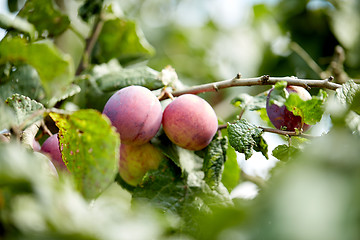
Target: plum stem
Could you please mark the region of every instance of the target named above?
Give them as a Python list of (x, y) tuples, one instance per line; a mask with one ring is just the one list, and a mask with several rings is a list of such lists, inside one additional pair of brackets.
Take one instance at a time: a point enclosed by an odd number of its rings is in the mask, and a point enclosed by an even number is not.
[[(333, 78), (332, 76), (326, 79), (321, 80), (305, 79), (299, 79), (295, 77), (270, 77), (269, 75), (265, 75), (260, 77), (248, 78), (241, 78), (241, 74), (237, 74), (234, 78), (213, 83), (209, 83), (200, 85), (193, 86), (186, 89), (175, 91), (171, 94), (176, 97), (185, 94), (197, 94), (205, 92), (212, 92), (217, 91), (221, 89), (232, 87), (244, 86), (267, 85), (273, 85), (278, 82), (282, 81), (286, 81), (289, 85), (300, 86), (308, 89), (312, 87), (323, 88), (334, 90), (342, 87), (343, 85), (332, 82)], [(159, 97), (159, 100), (163, 100), (169, 98), (166, 94)]]

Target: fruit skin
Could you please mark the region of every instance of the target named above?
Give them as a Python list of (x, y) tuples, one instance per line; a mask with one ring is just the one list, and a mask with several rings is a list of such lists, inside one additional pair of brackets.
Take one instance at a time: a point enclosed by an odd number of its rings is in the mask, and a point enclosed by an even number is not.
[(141, 183), (143, 178), (147, 171), (157, 169), (160, 163), (164, 157), (162, 153), (155, 147), (150, 143), (146, 143), (142, 145), (130, 145), (122, 143), (120, 147), (119, 173), (123, 180), (129, 184), (129, 185), (136, 186)]
[(218, 128), (218, 124), (217, 117), (212, 107), (204, 99), (192, 94), (184, 94), (174, 100), (165, 108), (162, 121), (163, 127), (165, 133), (171, 141), (179, 146), (189, 150), (200, 150), (204, 148), (209, 144), (216, 133)]
[(59, 146), (58, 134), (54, 134), (45, 140), (41, 147), (41, 152), (47, 154), (51, 159), (57, 169), (67, 169), (65, 164), (62, 159), (62, 156), (60, 151)]
[(34, 139), (33, 140), (32, 146), (34, 151), (39, 152), (41, 150), (41, 146), (39, 142)]
[[(302, 125), (302, 120), (300, 116), (296, 116), (285, 107), (287, 106), (284, 105), (280, 107), (275, 104), (270, 104), (269, 99), (270, 99), (270, 95), (274, 89), (271, 89), (267, 97), (266, 108), (267, 114), (272, 124), (278, 129), (290, 131), (295, 131), (295, 129), (301, 129), (301, 128), (305, 131), (309, 129), (311, 125), (304, 124)], [(301, 87), (295, 86), (287, 86), (285, 90), (289, 93), (293, 92), (298, 94), (301, 99), (305, 101), (311, 99), (311, 96), (307, 90)]]
[(122, 143), (138, 145), (144, 144), (153, 138), (158, 131), (161, 125), (162, 113), (162, 108), (160, 102), (150, 90), (141, 86), (129, 86), (118, 91), (109, 99), (105, 105), (103, 112), (111, 121), (119, 133)]

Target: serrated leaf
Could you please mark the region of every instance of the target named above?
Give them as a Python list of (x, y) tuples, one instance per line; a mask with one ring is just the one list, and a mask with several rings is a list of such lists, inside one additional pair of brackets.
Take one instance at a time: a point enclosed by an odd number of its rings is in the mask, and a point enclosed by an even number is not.
[(15, 113), (15, 117), (14, 121), (16, 125), (18, 125), (23, 124), (26, 120), (26, 126), (27, 126), (41, 119), (42, 119), (42, 114), (38, 114), (40, 115), (33, 117), (35, 118), (30, 118), (30, 116), (34, 113), (39, 110), (44, 109), (44, 106), (40, 103), (36, 102), (36, 101), (29, 98), (29, 97), (18, 94), (15, 94), (6, 100), (6, 104), (11, 107), (14, 111)]
[(8, 62), (17, 63), (25, 63), (34, 67), (38, 73), (43, 87), (48, 98), (61, 96), (63, 91), (71, 82), (74, 76), (74, 71), (72, 61), (70, 57), (61, 53), (51, 41), (43, 41), (32, 43), (26, 43), (24, 39), (16, 38), (5, 38), (0, 43), (0, 65)]
[(231, 104), (232, 104), (237, 107), (240, 107), (241, 109), (245, 109), (245, 108), (251, 111), (255, 111), (260, 110), (266, 108), (266, 100), (267, 96), (266, 94), (262, 94), (254, 96), (250, 96), (249, 94), (243, 93), (232, 99)]
[(210, 206), (221, 205), (231, 205), (232, 203), (226, 190), (222, 185), (213, 190), (212, 191), (203, 180), (200, 186), (189, 186), (186, 178), (183, 178), (179, 168), (171, 162), (168, 161), (161, 164), (158, 170), (148, 172), (144, 179), (143, 187), (136, 188), (133, 194), (133, 200), (144, 200), (151, 203), (164, 212), (171, 212), (176, 214), (185, 220), (184, 231), (191, 231), (190, 228), (194, 228), (196, 223), (195, 219), (197, 214), (210, 211)]
[(358, 114), (360, 114), (360, 85), (355, 83), (353, 80), (348, 81), (342, 85), (342, 87), (337, 89), (336, 92), (337, 99), (342, 103), (347, 105), (351, 107), (349, 108), (354, 111)]
[(310, 100), (305, 101), (301, 99), (299, 95), (295, 93), (290, 93), (289, 97), (286, 100), (285, 104), (288, 110), (292, 112), (295, 116), (300, 116), (305, 123), (311, 125), (313, 125), (320, 121), (324, 112), (324, 104), (327, 97), (327, 93), (321, 89), (320, 89), (319, 93), (317, 96), (313, 96)]
[(102, 8), (103, 2), (103, 0), (86, 0), (83, 4), (79, 9), (78, 11), (79, 15), (84, 21), (88, 22), (91, 17), (100, 13)]
[(15, 29), (16, 31), (27, 34), (32, 39), (34, 39), (35, 35), (35, 27), (30, 23), (23, 19), (19, 17), (15, 17), (15, 18), (6, 14), (0, 14), (0, 28), (6, 29), (6, 30), (10, 31)]
[(205, 154), (203, 166), (203, 170), (205, 175), (204, 178), (205, 182), (208, 184), (211, 189), (218, 186), (221, 181), (225, 162), (226, 160), (227, 140), (226, 138), (223, 138), (219, 139), (215, 139), (209, 144), (205, 150)]
[(5, 99), (11, 96), (16, 93), (27, 96), (34, 100), (41, 101), (45, 96), (43, 88), (42, 88), (39, 76), (36, 70), (31, 66), (27, 64), (21, 64), (13, 67), (8, 76), (4, 76), (0, 81), (0, 98)]
[(228, 146), (226, 153), (226, 160), (224, 166), (224, 168), (221, 181), (223, 184), (228, 190), (230, 193), (239, 183), (241, 170), (237, 161), (237, 156), (236, 152), (234, 148), (230, 146)]
[(152, 90), (159, 89), (165, 85), (159, 77), (159, 72), (156, 71), (148, 67), (144, 66), (145, 67), (140, 67), (125, 69), (123, 69), (106, 74), (96, 79), (96, 82), (100, 90), (106, 92), (112, 92), (131, 85), (138, 85), (143, 86)]
[(59, 129), (59, 135), (60, 149), (62, 153), (63, 160), (69, 170), (74, 176), (76, 182), (77, 188), (81, 191), (85, 198), (91, 199), (96, 197), (113, 181), (118, 170), (120, 140), (119, 136), (111, 125), (107, 118), (97, 111), (88, 109), (89, 110), (80, 110), (70, 115), (61, 115), (54, 113), (50, 114)]
[(75, 95), (81, 91), (81, 89), (78, 85), (74, 84), (67, 85), (69, 86), (64, 87), (63, 91), (61, 91), (61, 95), (59, 94), (58, 96), (50, 98), (49, 102), (48, 100), (48, 104), (49, 106), (53, 106), (58, 102), (64, 100)]
[(339, 101), (344, 104), (351, 104), (353, 101), (354, 96), (360, 91), (360, 85), (356, 84), (353, 80), (350, 80), (343, 84), (341, 88), (337, 88), (336, 91), (336, 96)]
[(10, 128), (14, 123), (15, 114), (12, 109), (8, 106), (6, 105), (4, 101), (0, 100), (0, 131), (7, 129), (11, 129)]
[(108, 61), (114, 58), (118, 59), (122, 64), (127, 63), (131, 61), (148, 58), (154, 54), (154, 50), (152, 46), (148, 43), (140, 30), (137, 26), (135, 22), (128, 20), (117, 18), (113, 19), (107, 20), (104, 24), (96, 45), (94, 49), (93, 54), (94, 60), (98, 63), (103, 63)]
[(245, 160), (249, 159), (252, 155), (254, 150), (260, 152), (268, 159), (268, 146), (264, 138), (262, 137), (263, 131), (262, 129), (250, 123), (243, 119), (241, 119), (233, 123), (229, 123), (227, 128), (229, 137), (229, 142), (232, 147), (237, 151), (245, 154)]
[[(51, 37), (56, 36), (64, 32), (68, 28), (70, 24), (70, 20), (68, 16), (60, 11), (56, 5), (55, 1), (50, 0), (28, 0), (20, 11), (18, 15), (19, 16), (27, 20), (35, 26), (40, 35), (44, 35), (45, 34), (51, 36)], [(36, 14), (33, 13), (36, 11)]]
[(272, 152), (272, 154), (273, 156), (281, 161), (285, 161), (285, 162), (293, 159), (300, 151), (300, 149), (293, 146), (289, 146), (285, 144), (281, 144), (283, 145), (278, 145)]

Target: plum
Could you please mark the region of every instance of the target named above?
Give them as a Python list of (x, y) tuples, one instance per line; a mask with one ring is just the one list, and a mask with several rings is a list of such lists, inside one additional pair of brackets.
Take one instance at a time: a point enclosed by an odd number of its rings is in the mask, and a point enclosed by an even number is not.
[(171, 141), (179, 146), (189, 150), (200, 150), (204, 148), (209, 144), (216, 133), (218, 128), (218, 124), (217, 117), (212, 107), (202, 98), (192, 94), (184, 94), (174, 100), (165, 108), (162, 121), (163, 127), (165, 133)]
[(148, 170), (157, 169), (161, 161), (164, 157), (162, 153), (149, 142), (142, 145), (130, 145), (122, 143), (120, 149), (119, 173), (123, 180), (129, 184), (135, 186), (141, 183), (144, 176)]
[(113, 126), (115, 126), (120, 136), (122, 143), (137, 145), (140, 145), (145, 143), (152, 139), (158, 131), (161, 125), (162, 113), (162, 108), (160, 103), (156, 96), (147, 88), (140, 86), (129, 86), (118, 91), (113, 95), (110, 98), (105, 105), (103, 112), (110, 120)]
[(35, 139), (33, 139), (33, 141), (32, 146), (34, 151), (39, 152), (41, 150), (41, 146), (39, 142)]
[(62, 159), (62, 156), (60, 151), (59, 146), (58, 134), (54, 134), (45, 140), (41, 147), (41, 151), (49, 156), (57, 169), (67, 169), (65, 164)]
[[(304, 132), (310, 128), (310, 125), (305, 124), (300, 116), (295, 116), (292, 112), (287, 109), (285, 105), (280, 107), (275, 104), (270, 104), (269, 98), (273, 90), (271, 88), (267, 97), (266, 108), (267, 114), (272, 124), (278, 129), (290, 131), (295, 131), (295, 129), (302, 129)], [(293, 92), (299, 95), (300, 98), (305, 101), (311, 99), (311, 96), (307, 90), (301, 87), (295, 86), (288, 86), (284, 89), (289, 93)]]

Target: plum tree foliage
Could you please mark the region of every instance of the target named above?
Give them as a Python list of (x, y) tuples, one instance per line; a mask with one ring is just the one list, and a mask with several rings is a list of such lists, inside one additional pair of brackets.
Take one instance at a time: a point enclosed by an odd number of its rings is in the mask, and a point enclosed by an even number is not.
[[(163, 1), (160, 9), (158, 1), (84, 1), (8, 0), (9, 10), (17, 16), (0, 14), (0, 27), (6, 31), (0, 42), (0, 239), (130, 239), (199, 239), (359, 239), (360, 199), (359, 183), (360, 87), (358, 83), (360, 64), (359, 32), (360, 4), (356, 1), (279, 1), (271, 5), (258, 3), (252, 6), (247, 26), (251, 31), (241, 28), (241, 39), (206, 7), (201, 8), (205, 24), (194, 31), (186, 22), (179, 22), (177, 9), (185, 7), (180, 2)], [(248, 163), (261, 164), (270, 159), (275, 165), (264, 179), (248, 170)], [(258, 77), (246, 77), (234, 71), (232, 79), (222, 80), (219, 69), (230, 69), (237, 65), (240, 71), (258, 73)], [(237, 191), (247, 184), (256, 185), (257, 194), (253, 199), (240, 198)], [(223, 47), (233, 39), (239, 49), (248, 44), (242, 56)]]

